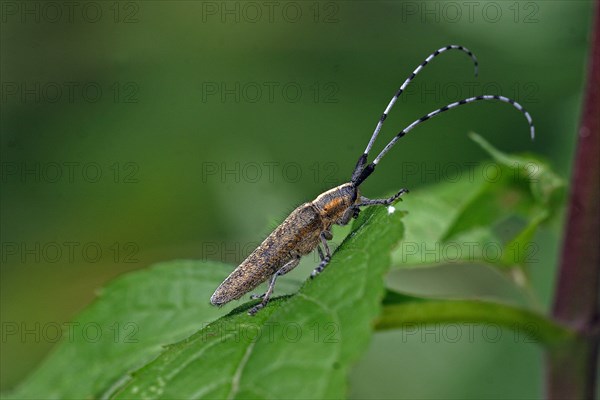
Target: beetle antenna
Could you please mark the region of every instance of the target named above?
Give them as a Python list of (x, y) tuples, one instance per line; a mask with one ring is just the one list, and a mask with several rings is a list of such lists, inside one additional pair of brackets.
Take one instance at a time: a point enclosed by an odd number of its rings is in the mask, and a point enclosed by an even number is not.
[(396, 142), (415, 127), (431, 118), (444, 112), (462, 105), (481, 100), (498, 100), (510, 104), (522, 113), (523, 113), (529, 124), (531, 139), (533, 140), (535, 136), (535, 130), (531, 115), (517, 102), (507, 97), (495, 95), (482, 95), (480, 96), (472, 97), (455, 102), (431, 112), (416, 120), (401, 131), (390, 141), (375, 159), (373, 162), (365, 166), (363, 170), (353, 182), (356, 186), (360, 185), (373, 171), (375, 167), (390, 149), (394, 146)]
[(427, 64), (437, 56), (442, 53), (449, 50), (459, 50), (464, 52), (470, 56), (474, 64), (475, 76), (478, 77), (478, 62), (476, 56), (468, 49), (459, 45), (449, 45), (435, 51), (426, 58), (412, 73), (404, 82), (391, 100), (380, 118), (369, 142), (364, 152), (359, 159), (352, 175), (351, 181), (354, 182), (361, 173), (367, 161), (368, 155), (378, 135), (387, 116), (399, 97), (414, 78)]

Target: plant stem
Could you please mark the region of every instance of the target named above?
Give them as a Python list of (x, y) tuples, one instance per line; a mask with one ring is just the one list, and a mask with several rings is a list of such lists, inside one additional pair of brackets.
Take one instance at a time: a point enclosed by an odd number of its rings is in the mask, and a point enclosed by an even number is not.
[(543, 315), (527, 310), (499, 303), (476, 300), (419, 300), (417, 301), (404, 301), (398, 304), (390, 304), (384, 305), (382, 312), (375, 326), (376, 330), (400, 329), (422, 324), (448, 323), (459, 322), (463, 323), (490, 324), (506, 327), (514, 331), (515, 337), (527, 338), (531, 341), (541, 343), (547, 348), (559, 348), (566, 343), (574, 342), (575, 334), (566, 328), (555, 323)]
[(553, 312), (554, 318), (560, 323), (569, 327), (578, 333), (578, 339), (564, 347), (550, 349), (547, 355), (546, 382), (547, 397), (552, 399), (565, 398), (594, 398), (597, 365), (599, 312), (598, 297), (600, 290), (600, 174), (600, 86), (600, 0), (595, 3), (595, 21), (592, 35), (588, 77), (572, 178), (572, 188), (570, 194), (568, 216)]

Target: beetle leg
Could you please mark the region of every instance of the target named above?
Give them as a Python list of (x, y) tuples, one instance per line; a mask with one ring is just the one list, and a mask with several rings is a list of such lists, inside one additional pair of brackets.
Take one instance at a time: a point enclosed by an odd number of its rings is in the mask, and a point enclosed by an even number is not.
[(336, 224), (341, 225), (347, 225), (350, 221), (352, 218), (356, 218), (357, 217), (360, 210), (357, 205), (352, 205), (354, 206), (349, 207), (343, 215), (336, 223)]
[(330, 231), (323, 231), (320, 236), (322, 244), (325, 250), (325, 254), (324, 256), (319, 246), (318, 251), (321, 258), (320, 264), (315, 268), (311, 274), (311, 278), (313, 278), (323, 271), (329, 262), (331, 258), (331, 253), (329, 247), (327, 243), (327, 239), (332, 239), (333, 237)]
[(266, 306), (273, 292), (273, 291), (277, 277), (284, 275), (289, 272), (293, 269), (299, 264), (300, 260), (300, 255), (296, 255), (294, 258), (287, 263), (274, 274), (271, 279), (269, 286), (267, 290), (264, 294), (256, 296), (256, 295), (251, 296), (251, 298), (263, 298), (262, 302), (251, 308), (248, 312), (249, 315), (254, 315), (258, 311)]
[(356, 205), (358, 206), (382, 205), (389, 205), (391, 204), (398, 199), (405, 193), (409, 193), (408, 189), (407, 189), (402, 188), (399, 192), (387, 199), (369, 199), (365, 197), (361, 196), (360, 203)]
[(321, 248), (322, 247), (318, 245), (317, 248), (318, 254), (321, 261), (322, 261), (326, 258), (325, 257)]

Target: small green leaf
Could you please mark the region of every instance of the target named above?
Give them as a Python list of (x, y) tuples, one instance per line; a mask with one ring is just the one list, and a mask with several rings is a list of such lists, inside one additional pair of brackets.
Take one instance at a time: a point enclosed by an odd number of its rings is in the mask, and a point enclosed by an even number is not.
[(471, 133), (471, 138), (483, 147), (496, 161), (480, 165), (473, 170), (463, 173), (457, 181), (444, 183), (413, 191), (405, 204), (409, 213), (405, 221), (406, 227), (405, 239), (393, 255), (394, 265), (400, 267), (426, 266), (443, 263), (484, 263), (501, 267), (522, 267), (533, 257), (532, 238), (538, 226), (554, 214), (559, 207), (564, 193), (565, 183), (543, 162), (531, 156), (517, 156), (505, 154), (495, 149), (480, 136)]
[(326, 270), (314, 280), (307, 281), (295, 296), (275, 299), (253, 318), (245, 313), (254, 302), (242, 306), (183, 341), (168, 347), (157, 359), (136, 372), (118, 393), (116, 398), (260, 398), (271, 399), (294, 398), (343, 398), (346, 393), (346, 378), (349, 367), (365, 348), (371, 335), (373, 322), (379, 314), (381, 301), (384, 295), (383, 276), (390, 263), (390, 249), (402, 236), (401, 212), (390, 214), (383, 207), (364, 210), (353, 230), (338, 249)]
[(70, 324), (72, 330), (63, 334), (64, 339), (42, 365), (12, 393), (6, 395), (15, 398), (48, 399), (84, 399), (99, 398), (128, 373), (150, 361), (163, 350), (163, 345), (187, 337), (201, 326), (219, 317), (224, 312), (209, 304), (210, 293), (227, 275), (229, 267), (219, 263), (186, 261), (174, 261), (157, 265), (146, 270), (128, 274), (115, 280), (101, 291), (97, 299)]

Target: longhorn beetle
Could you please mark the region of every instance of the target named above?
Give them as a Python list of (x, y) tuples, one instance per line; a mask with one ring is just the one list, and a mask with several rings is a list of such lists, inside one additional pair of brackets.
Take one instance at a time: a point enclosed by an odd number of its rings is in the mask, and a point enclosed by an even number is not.
[(267, 291), (261, 295), (252, 295), (251, 298), (262, 298), (262, 302), (250, 309), (248, 313), (253, 315), (267, 304), (272, 294), (277, 278), (289, 272), (299, 264), (301, 257), (317, 249), (321, 261), (311, 274), (312, 279), (324, 270), (332, 257), (327, 241), (332, 239), (331, 226), (334, 224), (345, 225), (360, 213), (360, 207), (376, 205), (390, 205), (409, 190), (402, 189), (388, 199), (369, 199), (360, 195), (359, 187), (373, 172), (376, 167), (397, 141), (419, 124), (441, 113), (459, 106), (481, 100), (496, 100), (510, 104), (522, 113), (528, 121), (532, 140), (535, 132), (531, 116), (520, 104), (507, 97), (495, 95), (483, 95), (467, 98), (447, 105), (427, 114), (416, 120), (401, 131), (392, 139), (372, 162), (367, 164), (368, 155), (376, 139), (389, 112), (406, 87), (427, 64), (438, 55), (449, 50), (459, 50), (469, 55), (474, 64), (476, 77), (478, 73), (478, 62), (474, 54), (464, 46), (450, 45), (437, 50), (425, 59), (404, 82), (389, 103), (379, 120), (364, 153), (360, 156), (349, 181), (321, 194), (313, 201), (300, 205), (224, 280), (211, 297), (211, 304), (219, 306), (239, 298), (270, 278), (270, 282)]

